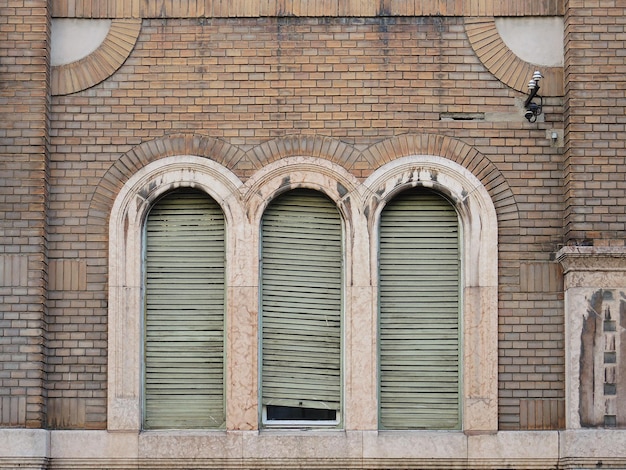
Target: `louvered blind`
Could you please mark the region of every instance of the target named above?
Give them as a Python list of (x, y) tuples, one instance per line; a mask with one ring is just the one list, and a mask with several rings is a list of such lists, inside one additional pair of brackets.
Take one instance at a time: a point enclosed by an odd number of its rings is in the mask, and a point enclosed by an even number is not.
[(341, 391), (341, 327), (342, 279), (342, 228), (337, 208), (326, 197), (313, 191), (295, 190), (280, 197), (269, 206), (263, 218), (262, 229), (262, 401), (264, 405), (270, 405), (303, 408), (339, 410)]
[(144, 428), (149, 429), (178, 428), (218, 428), (224, 424), (224, 372), (224, 220), (222, 211), (216, 202), (201, 193), (180, 190), (164, 198), (155, 205), (149, 214), (146, 225), (145, 280), (145, 345)]
[(460, 427), (459, 253), (458, 218), (455, 210), (444, 198), (426, 190), (415, 189), (401, 194), (387, 205), (381, 217), (380, 234), (380, 365), (380, 424), (382, 429), (454, 429)]

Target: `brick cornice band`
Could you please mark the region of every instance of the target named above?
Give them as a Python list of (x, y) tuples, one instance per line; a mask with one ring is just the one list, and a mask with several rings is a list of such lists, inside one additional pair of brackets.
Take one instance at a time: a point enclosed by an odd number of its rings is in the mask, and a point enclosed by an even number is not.
[(390, 0), (367, 1), (359, 0), (295, 0), (291, 1), (279, 0), (250, 1), (242, 0), (189, 0), (184, 2), (173, 0), (59, 0), (52, 3), (52, 16), (74, 18), (173, 18), (293, 16), (297, 17), (382, 16), (548, 16), (563, 15), (563, 0), (451, 0), (408, 0), (404, 1)]

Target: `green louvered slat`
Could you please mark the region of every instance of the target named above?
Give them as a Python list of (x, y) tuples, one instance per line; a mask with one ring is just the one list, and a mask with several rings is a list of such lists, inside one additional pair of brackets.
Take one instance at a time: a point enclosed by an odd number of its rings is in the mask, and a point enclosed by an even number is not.
[(149, 429), (171, 429), (218, 428), (225, 422), (224, 409), (224, 220), (222, 211), (216, 202), (201, 193), (189, 191), (179, 191), (164, 198), (153, 207), (146, 222), (145, 291), (144, 428)]
[(342, 228), (337, 209), (326, 197), (313, 191), (295, 190), (280, 197), (269, 206), (263, 218), (262, 239), (262, 403), (268, 405), (339, 410), (341, 389)]
[(380, 426), (384, 429), (455, 429), (460, 427), (460, 342), (459, 319), (459, 252), (458, 217), (452, 206), (444, 199), (430, 191), (415, 189), (401, 194), (387, 205), (381, 217), (380, 234), (380, 319), (379, 323), (380, 337)]

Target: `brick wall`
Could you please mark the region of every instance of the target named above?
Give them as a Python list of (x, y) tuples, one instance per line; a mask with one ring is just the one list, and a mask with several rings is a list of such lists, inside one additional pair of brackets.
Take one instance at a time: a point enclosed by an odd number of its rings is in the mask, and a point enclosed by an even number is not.
[(626, 21), (626, 8), (622, 2), (602, 0), (592, 1), (571, 0), (567, 2), (565, 51), (566, 63), (566, 138), (568, 142), (565, 164), (566, 212), (566, 241), (571, 244), (625, 245), (624, 232), (626, 228), (626, 205), (624, 199), (626, 185), (623, 170), (626, 163), (625, 97), (626, 89), (624, 55), (626, 40), (624, 33)]
[[(522, 119), (519, 103), (523, 96), (500, 82), (484, 68), (469, 43), (461, 17), (289, 18), (228, 19), (145, 19), (134, 51), (120, 69), (106, 81), (82, 92), (53, 98), (51, 120), (50, 246), (51, 286), (49, 305), (49, 365), (50, 427), (103, 428), (106, 422), (107, 229), (88, 225), (89, 209), (102, 177), (122, 155), (141, 144), (173, 134), (192, 133), (224, 141), (244, 153), (271, 140), (295, 134), (325, 136), (362, 151), (387, 138), (404, 134), (437, 134), (457, 138), (481, 152), (506, 179), (511, 191), (507, 204), (497, 201), (500, 225), (500, 426), (505, 429), (528, 427), (529, 404), (552, 410), (553, 401), (563, 399), (563, 308), (559, 274), (549, 265), (550, 254), (562, 240), (561, 150), (546, 140), (546, 130), (562, 127), (562, 99), (551, 97), (545, 99), (545, 121), (532, 125)], [(244, 157), (230, 168), (244, 180), (249, 174), (250, 166)], [(365, 177), (374, 169), (361, 165), (358, 177)], [(122, 167), (126, 179), (136, 170)], [(526, 416), (520, 420), (520, 406)]]
[(0, 426), (38, 427), (42, 425), (45, 411), (44, 370), (45, 359), (44, 355), (47, 257), (46, 253), (47, 237), (46, 216), (48, 157), (48, 94), (49, 20), (46, 0), (14, 0), (0, 5), (0, 266), (0, 389)]

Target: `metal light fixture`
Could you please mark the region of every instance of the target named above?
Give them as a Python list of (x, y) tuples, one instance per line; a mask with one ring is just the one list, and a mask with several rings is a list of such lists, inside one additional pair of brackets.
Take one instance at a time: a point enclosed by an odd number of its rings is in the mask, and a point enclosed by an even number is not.
[[(526, 111), (524, 116), (530, 123), (536, 122), (537, 118), (542, 112), (542, 107), (543, 101), (542, 97), (538, 93), (540, 88), (539, 83), (543, 77), (539, 71), (535, 71), (528, 85), (529, 91), (529, 95), (524, 104)], [(532, 101), (535, 97), (539, 98), (539, 105)]]

